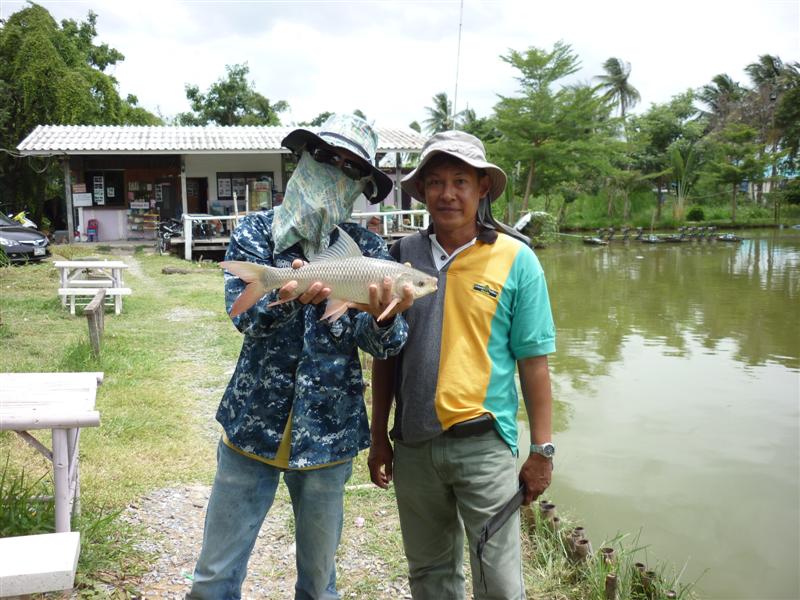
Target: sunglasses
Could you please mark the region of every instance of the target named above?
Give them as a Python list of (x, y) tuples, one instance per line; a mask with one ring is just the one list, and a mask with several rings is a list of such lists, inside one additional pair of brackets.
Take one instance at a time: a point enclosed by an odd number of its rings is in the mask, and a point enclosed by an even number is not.
[[(307, 148), (306, 149), (315, 161), (319, 163), (332, 165), (338, 169), (347, 177), (352, 180), (359, 181), (371, 175), (371, 171), (363, 165), (359, 163), (345, 158), (335, 152), (323, 147)], [(372, 178), (366, 182), (363, 193), (369, 200), (378, 193)]]

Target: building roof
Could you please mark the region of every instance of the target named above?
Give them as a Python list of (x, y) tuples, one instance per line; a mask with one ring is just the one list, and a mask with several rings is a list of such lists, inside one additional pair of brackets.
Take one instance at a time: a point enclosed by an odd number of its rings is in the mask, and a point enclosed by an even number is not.
[[(201, 127), (179, 126), (103, 126), (39, 125), (16, 147), (22, 155), (51, 155), (55, 154), (72, 155), (123, 154), (225, 154), (248, 153), (284, 153), (289, 151), (281, 147), (281, 140), (296, 127), (270, 126), (209, 126)], [(419, 153), (425, 141), (424, 137), (410, 129), (374, 127), (379, 138), (378, 153), (396, 152)], [(313, 132), (319, 128), (307, 127)]]

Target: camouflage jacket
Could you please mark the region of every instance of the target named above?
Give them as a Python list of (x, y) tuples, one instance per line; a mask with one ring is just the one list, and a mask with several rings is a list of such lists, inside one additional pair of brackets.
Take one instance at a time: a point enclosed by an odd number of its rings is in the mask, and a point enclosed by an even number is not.
[[(320, 321), (326, 304), (304, 305), (294, 301), (267, 309), (267, 304), (277, 298), (276, 290), (269, 293), (249, 310), (232, 320), (245, 337), (235, 371), (221, 400), (216, 416), (231, 443), (246, 452), (267, 458), (274, 458), (291, 412), (291, 437), (290, 468), (301, 468), (325, 464), (352, 457), (369, 445), (369, 429), (363, 398), (363, 380), (358, 354), (358, 348), (380, 359), (399, 353), (407, 337), (407, 324), (399, 314), (386, 328), (379, 327), (370, 314), (351, 309), (333, 324)], [(267, 211), (246, 216), (234, 232), (225, 259), (246, 261), (279, 267), (289, 267), (294, 259), (303, 257), (298, 243), (280, 254), (273, 254), (272, 227), (273, 211)], [(391, 260), (384, 242), (380, 237), (355, 224), (346, 223), (341, 226), (359, 245), (364, 255)], [(225, 297), (228, 312), (245, 285), (239, 278), (225, 274)]]

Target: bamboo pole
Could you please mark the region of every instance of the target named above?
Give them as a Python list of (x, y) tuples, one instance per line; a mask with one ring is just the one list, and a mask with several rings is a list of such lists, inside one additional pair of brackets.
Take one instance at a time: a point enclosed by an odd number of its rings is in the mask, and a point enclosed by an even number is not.
[(569, 531), (566, 537), (566, 542), (570, 558), (574, 560), (576, 559), (576, 545), (579, 540), (585, 539), (585, 528), (578, 526)]
[(580, 562), (584, 562), (588, 560), (592, 555), (592, 551), (591, 542), (587, 539), (580, 539), (575, 542), (575, 549), (576, 561)]
[(600, 549), (600, 556), (604, 564), (609, 565), (613, 565), (616, 561), (616, 557), (614, 548), (608, 547), (604, 547)]
[(632, 579), (631, 592), (632, 596), (637, 596), (641, 597), (644, 593), (644, 589), (643, 578), (646, 571), (646, 565), (640, 562), (634, 563), (634, 570)]
[(657, 581), (657, 575), (655, 571), (651, 570), (648, 570), (643, 573), (642, 582), (645, 596), (650, 600), (654, 599), (656, 595)]
[(605, 584), (605, 600), (617, 600), (617, 592), (618, 584), (617, 577), (614, 573), (610, 573), (606, 575)]
[(541, 518), (549, 524), (552, 524), (553, 519), (556, 517), (556, 505), (551, 503), (544, 504), (540, 504), (540, 510)]

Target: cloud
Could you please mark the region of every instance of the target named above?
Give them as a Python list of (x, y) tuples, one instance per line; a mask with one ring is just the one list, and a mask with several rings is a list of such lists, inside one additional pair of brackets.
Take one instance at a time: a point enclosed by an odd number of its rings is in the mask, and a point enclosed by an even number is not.
[[(144, 107), (170, 115), (189, 109), (183, 86), (191, 82), (203, 90), (225, 74), (225, 66), (247, 62), (257, 90), (271, 100), (288, 100), (292, 110), (283, 120), (309, 120), (321, 112), (363, 110), (368, 117), (386, 126), (405, 126), (413, 120), (423, 121), (434, 94), (445, 91), (451, 99), (455, 97), (460, 0), (420, 1), (369, 0), (315, 1), (142, 1), (135, 3), (95, 0), (77, 2), (41, 2), (58, 19), (67, 17), (83, 20), (90, 9), (98, 14), (98, 39), (123, 52), (126, 60), (113, 69), (123, 94), (134, 93)], [(747, 84), (744, 67), (765, 53), (778, 54), (786, 63), (800, 59), (800, 4), (795, 0), (681, 0), (638, 2), (627, 0), (544, 2), (540, 0), (464, 0), (456, 108), (472, 107), (480, 115), (489, 115), (498, 96), (516, 93), (515, 71), (499, 58), (512, 48), (521, 51), (533, 46), (549, 50), (558, 39), (570, 44), (583, 64), (573, 80), (592, 81), (608, 57), (618, 57), (632, 64), (631, 82), (643, 96), (638, 110), (709, 82), (714, 75), (724, 72)], [(5, 16), (25, 5), (19, 1), (0, 0), (0, 15)]]

